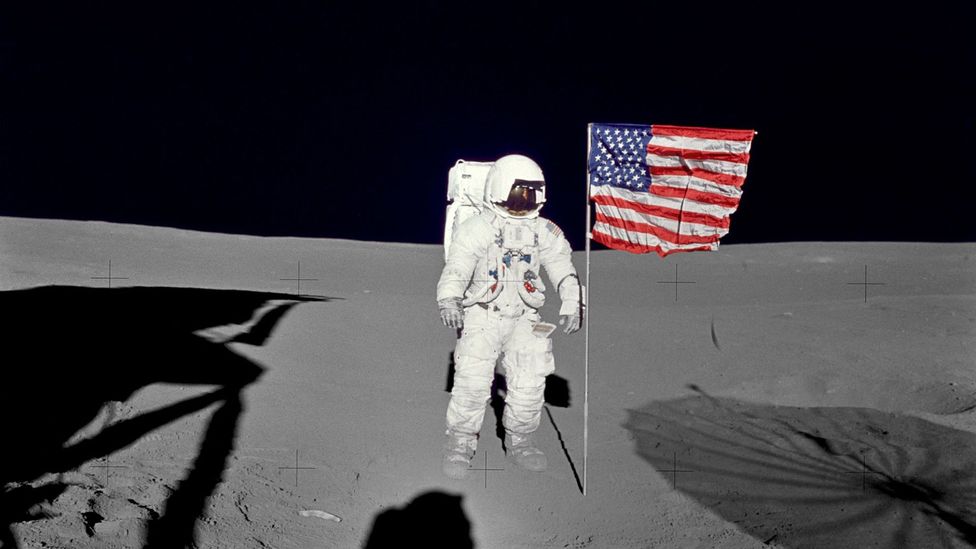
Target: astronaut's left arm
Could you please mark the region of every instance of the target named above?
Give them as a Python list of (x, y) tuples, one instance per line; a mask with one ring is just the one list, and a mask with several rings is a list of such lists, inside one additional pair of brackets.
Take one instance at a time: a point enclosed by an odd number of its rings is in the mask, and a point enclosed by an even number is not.
[(560, 229), (551, 222), (547, 221), (543, 230), (540, 235), (540, 260), (552, 285), (557, 288), (561, 303), (559, 314), (563, 317), (575, 317), (576, 326), (567, 326), (567, 333), (577, 330), (582, 317), (581, 297), (581, 287), (576, 270), (572, 263), (571, 247)]

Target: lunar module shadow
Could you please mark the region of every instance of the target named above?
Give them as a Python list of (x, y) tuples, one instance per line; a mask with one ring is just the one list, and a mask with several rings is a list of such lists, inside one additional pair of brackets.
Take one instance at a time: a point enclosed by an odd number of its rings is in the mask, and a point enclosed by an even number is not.
[[(0, 547), (18, 547), (11, 524), (46, 518), (45, 506), (71, 487), (59, 475), (133, 444), (150, 432), (216, 404), (191, 469), (167, 499), (164, 508), (147, 522), (145, 547), (181, 547), (193, 545), (195, 523), (221, 479), (233, 446), (242, 409), (241, 390), (261, 377), (264, 368), (226, 346), (230, 341), (263, 346), (280, 318), (297, 303), (330, 299), (251, 291), (158, 287), (101, 288), (50, 286), (0, 293), (0, 309), (5, 315), (3, 334), (5, 356), (9, 357), (0, 375), (0, 411), (6, 444), (0, 454)], [(215, 390), (127, 418), (116, 418), (94, 433), (81, 435), (99, 415), (108, 401), (125, 401), (139, 389), (155, 383), (214, 386)]]
[(699, 395), (668, 401), (652, 402), (637, 410), (631, 410), (625, 427), (635, 436), (637, 452), (673, 486), (760, 541), (784, 547), (970, 547), (976, 543), (976, 436), (915, 417), (863, 408), (804, 408), (766, 405), (710, 396), (699, 390)]

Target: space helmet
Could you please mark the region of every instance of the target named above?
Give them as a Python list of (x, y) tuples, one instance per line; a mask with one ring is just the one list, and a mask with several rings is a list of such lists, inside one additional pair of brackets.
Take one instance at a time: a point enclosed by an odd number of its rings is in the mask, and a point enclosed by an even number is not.
[(509, 155), (499, 158), (488, 171), (485, 188), (485, 201), (498, 215), (515, 219), (536, 218), (545, 201), (545, 182), (541, 168), (531, 159), (522, 155)]

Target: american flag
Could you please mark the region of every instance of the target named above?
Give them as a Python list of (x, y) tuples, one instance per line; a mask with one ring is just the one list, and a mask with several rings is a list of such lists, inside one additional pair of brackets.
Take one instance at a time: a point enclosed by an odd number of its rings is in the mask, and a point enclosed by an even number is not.
[(745, 178), (754, 131), (656, 125), (610, 124), (590, 124), (590, 152), (588, 160), (591, 200), (596, 204), (596, 222), (592, 229), (593, 239), (611, 248), (637, 253), (657, 252), (662, 257), (675, 252), (717, 250), (721, 237), (728, 233), (731, 214), (737, 209)]

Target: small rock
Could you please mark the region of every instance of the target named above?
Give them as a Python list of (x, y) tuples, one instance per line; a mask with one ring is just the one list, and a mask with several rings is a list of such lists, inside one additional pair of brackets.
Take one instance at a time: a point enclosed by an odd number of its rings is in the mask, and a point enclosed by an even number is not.
[(319, 510), (302, 510), (299, 514), (304, 517), (308, 517), (312, 516), (320, 518), (327, 520), (331, 520), (337, 522), (341, 522), (341, 518), (337, 516), (327, 512)]

